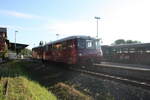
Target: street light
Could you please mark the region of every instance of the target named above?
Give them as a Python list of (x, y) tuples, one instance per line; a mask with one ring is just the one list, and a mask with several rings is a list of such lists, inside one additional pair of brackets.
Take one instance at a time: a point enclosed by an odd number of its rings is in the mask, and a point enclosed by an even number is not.
[(56, 36), (58, 40), (59, 37), (59, 34), (57, 32)]
[(102, 18), (98, 17), (94, 17), (97, 21), (97, 36), (96, 36), (98, 39), (98, 20)]
[(16, 29), (15, 34), (15, 51), (17, 54), (16, 47), (16, 34), (18, 31)]

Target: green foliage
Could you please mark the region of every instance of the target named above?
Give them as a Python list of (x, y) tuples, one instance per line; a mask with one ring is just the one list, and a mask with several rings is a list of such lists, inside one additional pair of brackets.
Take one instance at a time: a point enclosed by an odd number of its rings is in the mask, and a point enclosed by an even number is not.
[(0, 52), (0, 58), (4, 58), (3, 59), (7, 57), (8, 57), (8, 50), (6, 49), (2, 52)]
[(24, 55), (32, 55), (32, 51), (29, 49), (26, 48), (20, 51), (22, 52), (19, 54)]
[(136, 41), (135, 39), (135, 41), (131, 40), (127, 40), (126, 42), (127, 44), (134, 43), (142, 43), (140, 41)]
[[(6, 64), (1, 65), (0, 68), (0, 78), (1, 76), (0, 83), (0, 100), (57, 100), (55, 96), (45, 88), (41, 86), (41, 85), (34, 81), (30, 80), (29, 80), (27, 72), (25, 72), (24, 67), (23, 69), (25, 63), (23, 63), (19, 61), (13, 61)], [(4, 94), (4, 90), (6, 90), (6, 88), (7, 88), (7, 95)], [(7, 80), (7, 87), (6, 86), (5, 85)]]
[(124, 39), (119, 39), (115, 41), (114, 44), (125, 44), (126, 43)]
[(0, 85), (0, 100), (4, 100), (3, 89), (3, 87), (1, 83)]
[(134, 40), (130, 40), (118, 39), (117, 41), (116, 39), (112, 45), (118, 45), (123, 44), (127, 44), (138, 43), (142, 43), (140, 41)]
[(27, 79), (26, 77), (18, 76), (20, 77), (8, 78), (3, 79), (3, 81), (5, 80), (9, 80), (9, 82), (7, 86), (8, 87), (7, 92), (7, 93), (9, 95), (5, 96), (6, 100), (56, 100), (56, 97), (49, 92), (43, 87), (42, 87), (37, 83)]

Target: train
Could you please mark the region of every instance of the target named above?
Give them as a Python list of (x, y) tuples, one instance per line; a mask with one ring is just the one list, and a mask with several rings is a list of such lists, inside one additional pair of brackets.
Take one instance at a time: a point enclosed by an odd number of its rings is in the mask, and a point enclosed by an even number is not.
[(101, 63), (103, 54), (101, 48), (100, 42), (99, 39), (94, 38), (89, 36), (71, 36), (51, 42), (48, 43), (44, 45), (32, 48), (32, 55), (33, 59), (37, 59), (45, 61), (62, 62), (62, 63), (76, 65), (76, 64), (81, 65), (87, 65), (95, 63)]
[(114, 62), (122, 63), (135, 64), (139, 64), (150, 65), (150, 43), (135, 43), (133, 44), (126, 44), (118, 45), (114, 45), (108, 46), (110, 45), (104, 45), (100, 47), (102, 47), (103, 55), (103, 61)]
[(8, 57), (7, 53), (8, 49), (8, 45), (7, 34), (7, 29), (5, 28), (0, 28), (0, 62)]

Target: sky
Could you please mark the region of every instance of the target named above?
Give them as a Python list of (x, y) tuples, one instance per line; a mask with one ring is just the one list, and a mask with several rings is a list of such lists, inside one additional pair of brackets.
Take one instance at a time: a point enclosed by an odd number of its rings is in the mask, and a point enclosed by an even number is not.
[[(150, 41), (149, 36), (150, 30), (149, 25), (150, 27), (150, 0), (0, 0), (1, 4), (0, 9), (0, 27), (7, 27), (8, 33), (8, 39), (13, 43), (15, 39), (15, 32), (17, 29), (17, 43), (23, 43), (28, 44), (30, 49), (35, 46), (39, 45), (39, 41), (43, 41), (45, 43), (59, 39), (69, 36), (76, 35), (86, 35), (90, 36), (95, 37), (97, 32), (96, 25), (97, 25), (96, 20), (94, 17), (97, 16), (101, 18), (99, 21), (99, 38), (102, 38), (102, 44), (106, 44), (108, 45), (112, 43), (118, 39), (123, 39), (127, 40), (129, 39), (133, 40), (137, 40), (145, 43)], [(56, 34), (60, 34), (57, 38)]]

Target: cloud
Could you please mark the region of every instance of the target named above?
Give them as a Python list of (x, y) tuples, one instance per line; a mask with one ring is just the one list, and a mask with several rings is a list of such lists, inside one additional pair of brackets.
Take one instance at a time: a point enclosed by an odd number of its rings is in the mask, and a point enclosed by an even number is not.
[(4, 27), (10, 30), (24, 30), (24, 28), (20, 26), (12, 25), (4, 25), (0, 24), (0, 27)]
[(48, 31), (51, 32), (60, 34), (60, 37), (63, 37), (71, 35), (87, 35), (94, 36), (95, 38), (96, 34), (96, 22), (92, 20), (88, 21), (81, 20), (78, 20), (74, 21), (59, 21), (52, 23), (50, 23), (44, 26), (45, 25), (42, 25), (46, 28), (45, 29), (47, 28)]
[(15, 17), (19, 18), (30, 19), (39, 18), (37, 19), (42, 18), (40, 16), (29, 14), (15, 11), (9, 10), (0, 10), (0, 14), (2, 14)]

